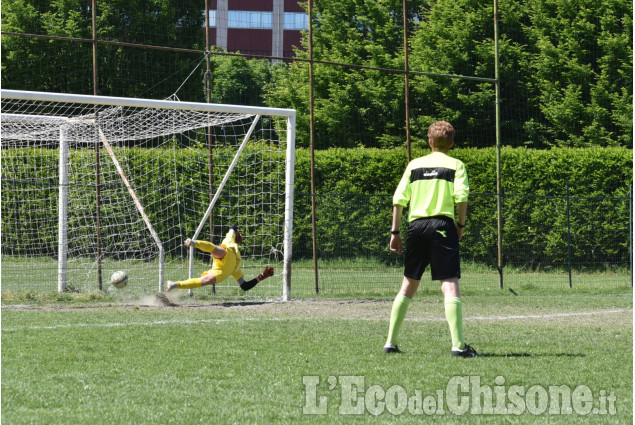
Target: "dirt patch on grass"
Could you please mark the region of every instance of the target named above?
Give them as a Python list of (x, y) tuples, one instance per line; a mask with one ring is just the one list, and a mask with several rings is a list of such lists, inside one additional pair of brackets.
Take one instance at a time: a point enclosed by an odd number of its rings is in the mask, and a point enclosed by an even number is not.
[[(120, 303), (41, 304), (11, 304), (2, 306), (3, 311), (70, 311), (80, 309), (140, 309), (149, 310), (166, 309), (207, 311), (215, 313), (242, 314), (252, 317), (300, 318), (346, 320), (366, 320), (389, 321), (393, 300), (359, 300), (313, 299), (294, 300), (289, 302), (256, 300), (235, 300), (200, 302), (185, 296), (159, 293), (134, 300), (127, 300)], [(525, 306), (521, 308), (511, 306), (487, 305), (474, 300), (474, 303), (466, 302), (464, 309), (464, 321), (469, 322), (492, 323), (504, 321), (525, 321), (532, 324), (551, 326), (556, 323), (567, 323), (582, 326), (622, 326), (633, 327), (633, 307), (621, 308), (596, 307), (580, 305), (564, 306), (560, 308), (540, 308)], [(445, 321), (444, 306), (441, 298), (419, 298), (411, 304), (405, 321), (426, 322)]]

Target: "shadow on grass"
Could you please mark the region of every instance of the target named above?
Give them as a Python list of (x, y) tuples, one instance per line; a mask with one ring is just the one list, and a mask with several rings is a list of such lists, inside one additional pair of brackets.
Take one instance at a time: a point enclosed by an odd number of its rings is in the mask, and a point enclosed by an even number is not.
[(239, 301), (233, 302), (223, 302), (220, 306), (227, 307), (248, 306), (262, 305), (269, 304), (270, 304), (270, 302), (260, 301)]
[[(581, 353), (501, 353), (503, 354), (495, 353), (479, 353), (478, 358), (534, 358), (547, 357), (582, 358), (587, 356)], [(388, 353), (387, 356), (398, 355), (403, 354), (407, 354), (406, 350), (399, 353)]]
[(586, 355), (581, 353), (500, 353), (480, 353), (478, 357), (486, 357), (503, 358), (508, 357), (512, 358), (533, 357), (577, 357), (579, 358), (586, 357)]

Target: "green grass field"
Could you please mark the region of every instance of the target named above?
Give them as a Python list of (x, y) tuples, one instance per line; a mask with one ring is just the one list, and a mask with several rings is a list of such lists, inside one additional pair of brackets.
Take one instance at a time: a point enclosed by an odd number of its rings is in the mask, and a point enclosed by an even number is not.
[[(514, 292), (467, 290), (464, 295), (465, 339), (484, 355), (476, 359), (458, 359), (449, 357), (450, 342), (441, 295), (427, 286), (412, 302), (399, 342), (404, 354), (384, 355), (381, 350), (386, 337), (392, 296), (299, 299), (287, 303), (240, 299), (231, 296), (208, 299), (169, 294), (176, 306), (161, 306), (150, 296), (137, 299), (98, 295), (94, 301), (80, 295), (32, 300), (4, 297), (2, 313), (2, 420), (8, 424), (67, 424), (316, 423), (523, 423), (623, 423), (633, 423), (632, 291), (630, 286), (615, 288), (549, 289), (517, 286)], [(489, 391), (496, 413), (487, 414)]]

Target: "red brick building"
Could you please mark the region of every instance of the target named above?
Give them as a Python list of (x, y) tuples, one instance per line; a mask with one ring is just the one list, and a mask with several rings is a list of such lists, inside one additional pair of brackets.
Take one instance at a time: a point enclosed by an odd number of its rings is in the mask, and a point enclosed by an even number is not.
[(308, 16), (303, 8), (298, 4), (298, 0), (215, 0), (210, 3), (208, 12), (210, 31), (210, 43), (231, 52), (239, 51), (246, 54), (260, 55), (280, 57), (293, 57), (293, 46), (300, 46), (301, 31), (308, 30)]

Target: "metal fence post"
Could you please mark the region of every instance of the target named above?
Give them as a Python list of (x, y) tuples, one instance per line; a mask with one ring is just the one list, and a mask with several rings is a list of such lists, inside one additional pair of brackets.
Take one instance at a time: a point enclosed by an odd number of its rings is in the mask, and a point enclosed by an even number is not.
[(499, 63), (498, 28), (498, 0), (494, 0), (494, 48), (495, 84), (495, 111), (496, 133), (496, 174), (497, 196), (497, 238), (498, 250), (497, 267), (499, 274), (499, 288), (503, 290), (503, 263), (502, 259), (503, 255), (503, 242), (502, 235), (503, 231), (502, 214), (502, 185), (501, 181), (502, 177), (501, 164), (501, 145), (500, 122), (500, 86)]
[(314, 129), (315, 125), (314, 120), (314, 69), (313, 65), (314, 61), (313, 52), (313, 10), (313, 0), (308, 0), (308, 26), (309, 48), (309, 112), (310, 126), (309, 130), (310, 142), (310, 173), (311, 195), (312, 244), (313, 256), (315, 294), (319, 293), (318, 271), (317, 236), (316, 214), (315, 171), (315, 152)]
[(569, 287), (572, 288), (572, 257), (571, 234), (571, 230), (570, 207), (570, 198), (569, 181), (566, 184), (566, 196), (567, 206), (566, 210), (567, 218), (567, 234), (568, 256), (568, 269), (569, 283)]

